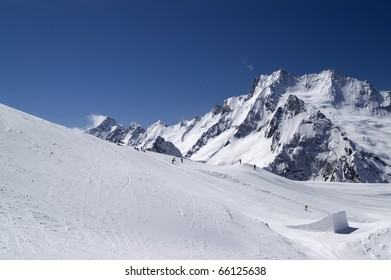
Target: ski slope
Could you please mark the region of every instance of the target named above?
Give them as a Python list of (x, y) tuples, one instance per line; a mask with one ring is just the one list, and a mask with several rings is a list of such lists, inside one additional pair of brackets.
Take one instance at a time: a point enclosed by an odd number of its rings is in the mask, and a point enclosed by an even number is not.
[[(188, 160), (171, 164), (172, 157), (115, 145), (92, 136), (48, 122), (0, 104), (0, 259), (391, 259), (391, 184), (352, 184), (290, 181), (260, 169), (254, 170), (252, 165), (240, 164), (229, 166), (214, 166)], [(305, 227), (341, 210), (346, 211), (351, 233), (339, 234), (314, 227)], [(304, 205), (308, 205), (308, 211), (304, 211)]]

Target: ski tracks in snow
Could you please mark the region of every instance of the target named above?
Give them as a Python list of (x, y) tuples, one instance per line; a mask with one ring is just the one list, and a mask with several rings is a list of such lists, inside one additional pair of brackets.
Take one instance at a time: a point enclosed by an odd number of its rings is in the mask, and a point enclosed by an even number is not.
[(124, 192), (129, 188), (131, 183), (131, 179), (130, 175), (127, 175), (127, 182), (124, 186), (123, 184), (122, 191), (123, 192)]
[[(272, 192), (268, 190), (262, 189), (261, 187), (241, 181), (241, 180), (226, 174), (213, 171), (209, 171), (201, 169), (197, 169), (203, 173), (213, 177), (228, 181), (236, 184), (240, 184), (242, 186), (246, 188), (249, 188), (257, 193), (261, 192), (263, 194), (276, 197), (283, 200), (291, 202), (300, 206), (300, 208), (305, 208), (303, 207), (307, 204), (289, 197), (278, 194), (276, 192)], [(331, 213), (330, 212), (326, 210), (317, 207), (311, 206), (311, 208), (327, 214)]]

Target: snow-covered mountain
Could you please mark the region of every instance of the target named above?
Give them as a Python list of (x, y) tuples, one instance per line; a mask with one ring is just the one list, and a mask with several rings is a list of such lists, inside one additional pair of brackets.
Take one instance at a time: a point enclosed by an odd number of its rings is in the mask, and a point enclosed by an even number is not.
[(226, 99), (222, 105), (217, 105), (209, 112), (202, 116), (170, 126), (159, 121), (145, 130), (134, 123), (127, 128), (119, 125), (109, 117), (97, 127), (86, 132), (113, 142), (121, 142), (131, 146), (151, 148), (157, 137), (162, 137), (176, 146), (184, 156), (190, 159), (217, 165), (226, 165), (237, 164), (239, 160), (262, 167), (276, 174), (295, 180), (313, 180), (347, 182), (391, 182), (391, 142), (386, 140), (391, 138), (391, 91), (377, 91), (365, 81), (360, 81), (329, 70), (314, 74), (295, 76), (282, 70), (267, 75), (263, 75), (257, 78), (250, 93)]
[[(216, 166), (188, 160), (171, 164), (172, 156), (149, 152), (138, 151), (133, 148), (116, 145), (89, 135), (48, 122), (0, 104), (0, 259), (391, 259), (391, 239), (390, 184), (355, 184), (291, 181), (261, 169), (253, 170), (252, 166), (247, 164), (224, 166)], [(349, 226), (340, 234), (334, 232), (330, 214), (341, 210), (346, 211)], [(294, 104), (301, 101), (291, 98)], [(306, 212), (304, 205), (309, 205)]]

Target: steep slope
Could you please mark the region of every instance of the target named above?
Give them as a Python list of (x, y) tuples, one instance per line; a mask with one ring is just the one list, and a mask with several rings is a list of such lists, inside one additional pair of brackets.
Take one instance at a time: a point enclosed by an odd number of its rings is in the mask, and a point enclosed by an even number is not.
[[(34, 259), (69, 258), (85, 259), (96, 258), (130, 259), (202, 258), (211, 259), (228, 258), (306, 258), (303, 254), (287, 239), (269, 228), (261, 221), (225, 205), (225, 195), (213, 187), (213, 181), (192, 166), (190, 175), (184, 168), (171, 164), (170, 158), (156, 158), (149, 152), (145, 153), (111, 144), (98, 139), (36, 118), (4, 106), (0, 104), (0, 144), (2, 153), (0, 159), (1, 182), (0, 189), (0, 258)], [(259, 239), (259, 235), (267, 237), (269, 242)]]
[[(111, 144), (94, 137), (59, 126), (4, 106), (0, 104), (0, 259), (216, 259), (304, 259), (308, 258), (347, 259), (390, 259), (391, 237), (390, 184), (359, 184), (352, 186), (341, 184), (299, 183), (282, 178), (263, 170), (254, 170), (246, 164), (231, 166), (214, 166), (187, 160), (183, 163), (171, 164), (171, 157), (150, 152), (139, 152), (134, 149)], [(346, 210), (353, 233), (341, 235), (328, 232), (292, 229), (291, 225), (311, 224), (340, 209)], [(304, 211), (304, 204), (309, 205), (309, 211)]]
[[(391, 92), (376, 90), (366, 82), (345, 76), (337, 72), (328, 70), (315, 74), (296, 76), (281, 70), (268, 75), (263, 75), (256, 79), (250, 93), (225, 100), (223, 105), (216, 105), (211, 112), (189, 121), (183, 121), (171, 127), (158, 122), (148, 128), (138, 142), (131, 145), (148, 146), (159, 136), (173, 143), (185, 156), (191, 159), (218, 165), (234, 164), (241, 160), (267, 169), (277, 174), (296, 180), (314, 180), (348, 182), (391, 182), (391, 144), (383, 139), (391, 137)], [(116, 125), (112, 125), (110, 131), (116, 131)]]

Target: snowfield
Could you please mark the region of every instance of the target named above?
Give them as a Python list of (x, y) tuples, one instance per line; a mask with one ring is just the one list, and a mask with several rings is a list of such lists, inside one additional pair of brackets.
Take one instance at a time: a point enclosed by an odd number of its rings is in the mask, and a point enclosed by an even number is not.
[[(253, 170), (253, 166), (245, 163), (228, 166), (214, 166), (185, 159), (182, 164), (178, 158), (175, 164), (171, 163), (172, 156), (140, 151), (116, 145), (89, 135), (54, 124), (0, 104), (0, 259), (391, 259), (391, 184), (359, 184), (291, 181), (260, 169)], [(349, 226), (344, 233), (335, 233), (328, 229), (326, 216), (339, 211), (346, 211)], [(308, 211), (303, 210), (308, 204)]]

